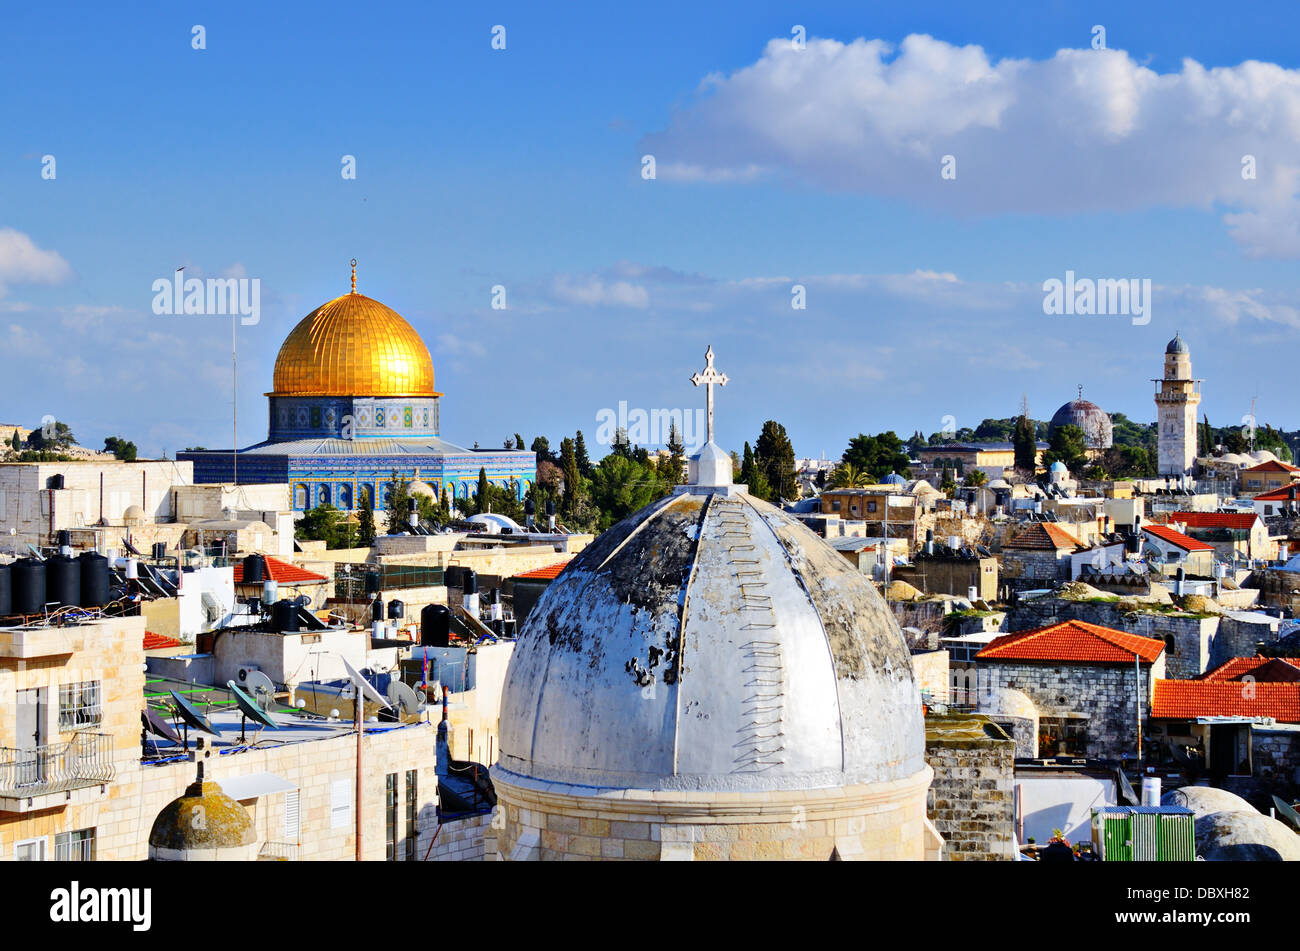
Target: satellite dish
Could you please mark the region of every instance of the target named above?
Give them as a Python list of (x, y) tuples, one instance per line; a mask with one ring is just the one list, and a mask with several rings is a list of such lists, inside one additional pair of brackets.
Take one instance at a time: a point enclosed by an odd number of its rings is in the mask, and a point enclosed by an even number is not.
[(420, 711), (420, 702), (418, 696), (411, 687), (396, 679), (391, 679), (387, 691), (387, 696), (392, 705), (397, 708), (402, 715), (418, 716)]
[(1272, 797), (1278, 818), (1292, 826), (1296, 831), (1300, 831), (1300, 816), (1294, 808), (1275, 795)]
[(176, 743), (181, 743), (182, 739), (179, 733), (166, 720), (150, 707), (146, 706), (142, 714), (144, 728), (155, 735)]
[(310, 605), (312, 600), (310, 596), (306, 594), (301, 594), (294, 599), (296, 604), (302, 607), (306, 607)]
[(346, 658), (340, 657), (344, 667), (353, 684), (360, 687), (363, 697), (381, 705), (382, 707), (387, 708), (391, 706), (385, 697), (348, 662)]
[(242, 714), (246, 717), (252, 719), (263, 726), (273, 729), (280, 729), (279, 725), (264, 711), (258, 705), (253, 699), (236, 685), (233, 680), (227, 682), (227, 688), (231, 691)]
[(252, 698), (262, 710), (268, 710), (274, 703), (274, 684), (266, 675), (259, 671), (248, 670), (241, 689)]
[(220, 736), (219, 732), (214, 728), (207, 718), (201, 714), (183, 697), (174, 690), (170, 690), (170, 695), (182, 719), (190, 726), (214, 736)]

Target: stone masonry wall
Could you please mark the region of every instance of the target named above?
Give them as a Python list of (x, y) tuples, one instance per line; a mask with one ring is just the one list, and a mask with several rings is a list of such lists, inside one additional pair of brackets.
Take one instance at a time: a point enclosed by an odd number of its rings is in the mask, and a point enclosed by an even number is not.
[(927, 811), (938, 832), (945, 839), (944, 858), (949, 861), (1015, 860), (1016, 856), (1014, 833), (1014, 743), (990, 738), (984, 741), (954, 742), (927, 742), (926, 759), (935, 774), (928, 794)]
[(980, 689), (1010, 688), (1020, 690), (1030, 697), (1042, 717), (1059, 717), (1071, 713), (1088, 714), (1086, 754), (1096, 758), (1118, 758), (1123, 752), (1134, 753), (1136, 749), (1135, 689), (1140, 690), (1142, 717), (1150, 715), (1151, 677), (1164, 678), (1163, 654), (1153, 665), (1142, 664), (1140, 685), (1135, 682), (1135, 671), (1132, 665), (1059, 665), (979, 661), (978, 665)]

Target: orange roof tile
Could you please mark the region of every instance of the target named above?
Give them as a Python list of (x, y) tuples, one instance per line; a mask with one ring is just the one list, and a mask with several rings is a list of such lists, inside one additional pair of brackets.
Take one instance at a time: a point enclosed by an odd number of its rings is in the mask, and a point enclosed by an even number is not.
[(1241, 471), (1248, 473), (1287, 472), (1295, 474), (1300, 474), (1300, 468), (1280, 461), (1267, 461)]
[(1048, 522), (1035, 522), (1004, 544), (1002, 548), (1049, 550), (1066, 549), (1075, 550), (1082, 547), (1079, 541), (1067, 531), (1056, 524)]
[(1222, 682), (1237, 681), (1248, 675), (1257, 682), (1293, 682), (1300, 681), (1300, 659), (1293, 658), (1254, 656), (1232, 658), (1217, 668), (1202, 674), (1196, 679), (1200, 681)]
[(553, 580), (569, 563), (571, 559), (567, 559), (548, 566), (536, 569), (514, 576), (515, 579), (538, 580)]
[(1142, 530), (1170, 544), (1189, 552), (1200, 551), (1214, 551), (1213, 546), (1190, 537), (1167, 526), (1161, 525), (1143, 525)]
[(1000, 636), (977, 654), (977, 660), (1020, 660), (1069, 663), (1133, 663), (1135, 654), (1148, 662), (1154, 661), (1165, 648), (1162, 641), (1075, 620), (1071, 620), (1037, 629)]
[[(300, 583), (319, 583), (329, 580), (324, 576), (305, 569), (295, 564), (269, 556), (265, 556), (266, 570), (269, 579), (279, 583), (295, 584)], [(234, 584), (243, 584), (243, 561), (234, 564)]]
[(1228, 528), (1242, 530), (1250, 530), (1259, 518), (1254, 512), (1244, 513), (1175, 512), (1168, 515), (1169, 523), (1181, 523), (1190, 528)]
[(169, 648), (180, 646), (182, 642), (168, 636), (146, 631), (143, 638), (143, 648), (145, 651)]
[(1286, 501), (1300, 499), (1300, 481), (1289, 485), (1259, 493), (1253, 496), (1253, 501)]
[(1300, 722), (1300, 683), (1255, 682), (1251, 683), (1196, 680), (1158, 680), (1154, 684), (1151, 717), (1168, 719), (1193, 719), (1199, 717), (1232, 716), (1243, 717), (1270, 717), (1283, 722)]

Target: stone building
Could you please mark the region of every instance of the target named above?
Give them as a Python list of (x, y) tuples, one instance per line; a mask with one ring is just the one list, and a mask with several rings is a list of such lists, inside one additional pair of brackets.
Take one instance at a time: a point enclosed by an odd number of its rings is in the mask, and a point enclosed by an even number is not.
[(1051, 522), (1036, 521), (1030, 523), (1002, 545), (1002, 580), (1015, 590), (1051, 587), (1058, 581), (1070, 580), (1071, 556), (1085, 548), (1077, 538), (1059, 525)]
[(607, 859), (922, 859), (940, 846), (926, 813), (927, 767), (921, 704), (906, 643), (879, 594), (832, 548), (793, 518), (731, 484), (731, 458), (710, 439), (691, 461), (691, 483), (615, 525), (575, 558), (548, 587), (524, 626), (508, 668), (501, 706), (500, 757), (491, 773), (498, 798), (496, 853), (510, 860)]
[(995, 722), (984, 715), (926, 717), (926, 761), (935, 772), (928, 795), (928, 812), (943, 842), (942, 859), (950, 861), (1016, 860), (1018, 854), (1015, 833), (1015, 744)]
[(1039, 712), (1039, 754), (1045, 756), (1064, 754), (1109, 759), (1136, 752), (1138, 724), (1149, 711), (1154, 680), (1164, 677), (1164, 642), (1078, 621), (1065, 621), (1047, 627), (1000, 636), (976, 655), (980, 693), (1009, 689), (1018, 690), (1030, 698)]
[(1163, 476), (1182, 476), (1191, 474), (1195, 463), (1197, 446), (1197, 407), (1201, 401), (1200, 380), (1192, 378), (1190, 350), (1179, 334), (1166, 347), (1163, 378), (1154, 380), (1158, 385), (1155, 397), (1158, 430), (1157, 449), (1157, 474)]

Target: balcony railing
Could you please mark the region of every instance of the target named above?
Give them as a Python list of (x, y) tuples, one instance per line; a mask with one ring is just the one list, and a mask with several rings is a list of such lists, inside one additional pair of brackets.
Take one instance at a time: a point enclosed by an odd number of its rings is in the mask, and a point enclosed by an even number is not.
[(258, 861), (298, 861), (299, 853), (299, 846), (295, 843), (274, 842), (268, 841), (261, 846), (258, 857)]
[(0, 747), (0, 797), (33, 797), (107, 783), (113, 780), (115, 773), (112, 757), (112, 737), (106, 734), (79, 732), (67, 741), (24, 750)]
[(336, 566), (335, 581), (335, 597), (350, 600), (365, 600), (367, 596), (365, 590), (365, 577), (369, 572), (378, 575), (378, 586), (382, 593), (402, 589), (443, 585), (443, 569), (438, 566), (391, 564), (380, 566), (361, 564), (340, 565)]

